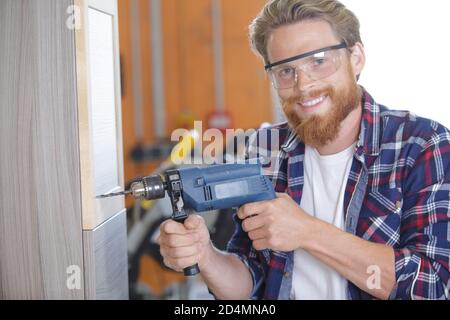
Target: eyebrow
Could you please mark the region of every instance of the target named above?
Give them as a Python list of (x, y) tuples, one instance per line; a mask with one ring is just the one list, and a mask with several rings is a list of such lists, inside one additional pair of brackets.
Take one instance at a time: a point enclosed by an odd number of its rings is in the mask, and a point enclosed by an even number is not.
[(267, 71), (277, 66), (294, 61), (323, 52), (339, 49), (347, 48), (348, 47), (346, 43), (341, 43), (341, 44), (324, 48), (319, 49), (312, 51), (299, 55), (283, 60), (274, 63), (270, 63), (265, 66), (265, 70)]

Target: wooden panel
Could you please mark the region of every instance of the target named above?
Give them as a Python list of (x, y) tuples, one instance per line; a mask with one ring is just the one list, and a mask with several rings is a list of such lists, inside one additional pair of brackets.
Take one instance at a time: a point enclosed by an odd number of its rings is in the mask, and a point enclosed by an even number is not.
[[(92, 230), (124, 208), (124, 201), (123, 197), (103, 199), (94, 198), (101, 193), (120, 191), (124, 187), (123, 174), (123, 160), (120, 89), (120, 67), (118, 35), (117, 1), (105, 0), (75, 0), (75, 4), (81, 8), (81, 22), (82, 28), (76, 32), (78, 91), (78, 98), (81, 163), (82, 178), (81, 182), (83, 209), (83, 230)], [(104, 19), (108, 24), (108, 18), (112, 20), (112, 38), (110, 42), (103, 42), (104, 46), (109, 44), (109, 48), (94, 46), (91, 50), (112, 50), (109, 61), (104, 57), (109, 63), (100, 70), (99, 66), (102, 62), (96, 58), (106, 54), (101, 52), (91, 52), (90, 40), (94, 40), (96, 29), (103, 26), (97, 25), (99, 20), (92, 21), (92, 30), (90, 18), (95, 19)], [(103, 82), (100, 86), (98, 82)]]
[(83, 279), (80, 289), (69, 290), (67, 286), (68, 275), (66, 271), (69, 266), (83, 267), (79, 157), (78, 144), (78, 129), (75, 87), (74, 32), (66, 27), (66, 10), (73, 2), (69, 0), (1, 0), (0, 5), (0, 120), (0, 177), (0, 298), (13, 299), (82, 299), (84, 295)]
[(94, 168), (94, 193), (97, 195), (105, 194), (120, 187), (118, 173), (117, 144), (117, 136), (116, 111), (114, 85), (113, 24), (113, 17), (95, 9), (88, 8), (89, 32), (89, 49), (90, 69), (89, 80), (91, 95), (92, 129)]
[(85, 275), (86, 299), (128, 299), (128, 280), (127, 245), (126, 222), (126, 215), (125, 210), (91, 231), (84, 231), (84, 237), (85, 267), (86, 273)]

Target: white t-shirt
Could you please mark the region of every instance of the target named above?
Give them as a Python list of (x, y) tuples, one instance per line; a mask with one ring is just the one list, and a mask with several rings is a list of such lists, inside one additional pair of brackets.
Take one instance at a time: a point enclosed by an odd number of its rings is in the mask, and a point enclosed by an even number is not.
[[(317, 150), (307, 146), (305, 151), (304, 172), (304, 188), (300, 207), (312, 216), (329, 223), (343, 230), (345, 227), (343, 206), (345, 190), (353, 159), (355, 145), (337, 154), (329, 156), (321, 156)], [(302, 249), (297, 249), (294, 254), (294, 266), (291, 299), (302, 300), (347, 300), (347, 280), (338, 273), (319, 260)]]

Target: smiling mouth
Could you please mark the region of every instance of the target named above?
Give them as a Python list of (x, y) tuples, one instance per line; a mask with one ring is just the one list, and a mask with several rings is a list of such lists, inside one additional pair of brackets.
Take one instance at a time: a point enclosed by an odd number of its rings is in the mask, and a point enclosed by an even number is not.
[(301, 105), (303, 107), (307, 108), (311, 108), (316, 106), (320, 104), (325, 100), (327, 96), (323, 96), (312, 100), (305, 101), (298, 104)]

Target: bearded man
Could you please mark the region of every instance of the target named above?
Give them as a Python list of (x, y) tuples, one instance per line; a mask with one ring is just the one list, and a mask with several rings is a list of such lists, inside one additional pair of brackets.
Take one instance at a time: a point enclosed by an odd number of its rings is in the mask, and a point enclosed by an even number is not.
[(277, 131), (279, 138), (278, 145), (271, 145), (271, 177), (278, 196), (275, 200), (249, 204), (240, 208), (235, 216), (236, 229), (225, 253), (215, 249), (203, 220), (197, 216), (190, 216), (183, 225), (169, 220), (161, 226), (161, 252), (167, 265), (177, 271), (198, 262), (204, 281), (217, 299), (448, 299), (450, 286), (450, 131), (434, 121), (418, 117), (407, 111), (393, 111), (377, 103), (365, 89), (357, 84), (365, 64), (365, 56), (357, 17), (340, 2), (333, 0), (273, 0), (268, 2), (250, 26), (250, 35), (253, 48), (264, 60), (266, 70), (282, 102), (288, 123), (260, 130), (248, 147), (248, 154), (258, 155), (261, 141), (268, 131)]

